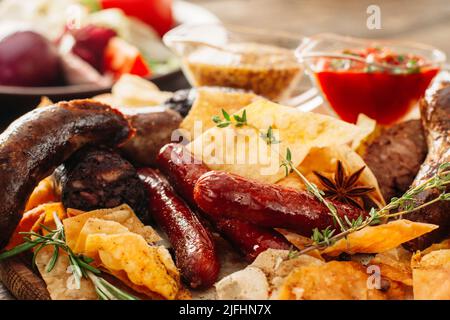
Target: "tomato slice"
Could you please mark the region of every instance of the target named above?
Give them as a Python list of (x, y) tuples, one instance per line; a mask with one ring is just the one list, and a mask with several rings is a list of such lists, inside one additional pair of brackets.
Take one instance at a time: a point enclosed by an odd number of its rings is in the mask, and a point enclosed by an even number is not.
[(144, 77), (151, 75), (151, 70), (137, 48), (129, 44), (123, 40), (117, 37), (110, 40), (106, 48), (104, 62), (105, 60), (105, 70), (111, 72), (116, 79), (125, 74), (132, 74)]
[(172, 12), (172, 0), (100, 0), (100, 4), (102, 9), (115, 8), (120, 8), (126, 15), (135, 17), (154, 28), (159, 34), (161, 36), (173, 27), (174, 23)]

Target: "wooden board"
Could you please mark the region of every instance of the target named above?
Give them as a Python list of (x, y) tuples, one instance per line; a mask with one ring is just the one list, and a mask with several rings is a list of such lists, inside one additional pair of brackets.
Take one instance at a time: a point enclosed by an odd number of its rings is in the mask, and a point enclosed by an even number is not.
[(49, 300), (50, 297), (45, 284), (41, 277), (37, 275), (26, 261), (30, 261), (30, 257), (17, 256), (0, 262), (0, 279), (13, 296), (20, 300)]

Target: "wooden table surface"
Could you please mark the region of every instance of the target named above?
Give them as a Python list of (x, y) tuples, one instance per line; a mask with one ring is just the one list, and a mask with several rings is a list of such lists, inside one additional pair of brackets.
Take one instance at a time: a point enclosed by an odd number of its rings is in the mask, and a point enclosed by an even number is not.
[[(372, 38), (380, 38), (405, 39), (427, 43), (443, 50), (446, 54), (450, 56), (450, 2), (446, 0), (416, 0), (412, 1), (402, 0), (313, 0), (192, 0), (191, 2), (201, 5), (210, 10), (224, 22), (240, 25), (283, 30), (305, 35), (310, 35), (322, 32), (331, 32), (354, 36)], [(366, 26), (367, 15), (366, 10), (369, 4), (377, 4), (381, 10), (381, 30), (369, 30)], [(11, 295), (0, 285), (0, 299), (12, 299)]]

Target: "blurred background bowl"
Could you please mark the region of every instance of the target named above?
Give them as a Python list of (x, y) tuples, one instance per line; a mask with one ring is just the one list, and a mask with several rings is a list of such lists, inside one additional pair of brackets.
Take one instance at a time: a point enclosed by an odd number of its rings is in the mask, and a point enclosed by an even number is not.
[[(65, 100), (88, 98), (111, 91), (111, 86), (94, 86), (90, 84), (86, 85), (75, 85), (51, 87), (26, 87), (0, 86), (0, 104), (1, 108), (0, 123), (0, 131), (2, 131), (14, 120), (37, 106), (43, 97), (47, 97), (54, 102)], [(177, 25), (185, 23), (199, 22), (202, 23), (215, 23), (219, 21), (217, 17), (207, 10), (197, 5), (183, 1), (173, 1), (173, 15)], [(167, 73), (153, 76), (148, 79), (157, 85), (161, 90), (170, 91), (186, 88), (190, 86), (179, 68)]]

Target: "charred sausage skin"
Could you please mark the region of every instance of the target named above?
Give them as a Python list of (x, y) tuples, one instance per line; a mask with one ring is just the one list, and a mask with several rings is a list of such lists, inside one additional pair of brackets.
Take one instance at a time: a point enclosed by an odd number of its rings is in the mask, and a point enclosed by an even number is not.
[[(334, 225), (333, 218), (330, 214), (328, 208), (309, 193), (305, 191), (292, 189), (272, 184), (265, 184), (226, 172), (216, 171), (210, 171), (202, 176), (195, 185), (194, 192), (194, 199), (202, 211), (212, 217), (218, 217), (242, 219), (264, 227), (285, 228), (294, 230), (304, 236), (310, 237), (314, 228), (323, 229)], [(350, 220), (367, 215), (364, 211), (346, 204), (330, 201), (336, 208), (339, 216), (343, 218), (345, 215)]]
[(220, 266), (212, 237), (200, 222), (185, 202), (177, 196), (172, 188), (162, 175), (158, 171), (148, 168), (142, 168), (138, 170), (139, 176), (146, 187), (149, 200), (149, 211), (152, 216), (167, 235), (175, 251), (177, 267), (181, 270), (181, 274), (192, 288), (207, 288), (211, 286), (216, 282), (220, 270)]
[(120, 149), (121, 153), (135, 165), (146, 166), (154, 166), (160, 149), (166, 144), (171, 142), (173, 132), (178, 128), (183, 118), (175, 111), (162, 107), (154, 107), (126, 108), (124, 107), (119, 109), (130, 122), (132, 126), (136, 129), (136, 133), (133, 138), (128, 140)]
[[(201, 215), (207, 217), (219, 233), (234, 245), (237, 249), (243, 253), (247, 260), (252, 261), (262, 252), (270, 248), (277, 249), (289, 249), (290, 245), (285, 238), (273, 230), (260, 227), (246, 221), (234, 219), (226, 219), (213, 216), (209, 216), (200, 211)], [(177, 144), (169, 144), (162, 148), (158, 157), (157, 162), (160, 169), (168, 178), (176, 191), (194, 208), (198, 209), (194, 199), (193, 193), (195, 184), (199, 178), (210, 170), (200, 160), (195, 158), (188, 150), (181, 145)]]
[[(422, 100), (420, 106), (422, 123), (424, 128), (428, 147), (428, 154), (415, 179), (412, 186), (417, 186), (431, 177), (436, 174), (441, 164), (450, 161), (450, 83), (445, 83), (443, 87), (434, 92), (428, 92), (426, 98)], [(404, 217), (413, 221), (429, 223), (439, 225), (439, 228), (429, 233), (411, 241), (404, 245), (411, 250), (421, 250), (436, 242), (442, 240), (450, 234), (450, 201), (440, 201), (425, 208), (409, 214)], [(430, 189), (423, 192), (416, 197), (417, 205), (427, 202), (439, 196), (441, 191), (434, 189)], [(447, 192), (449, 192), (450, 188), (447, 186)]]
[(27, 200), (37, 183), (49, 175), (76, 151), (82, 147), (89, 144), (95, 145), (100, 144), (115, 145), (123, 142), (131, 136), (133, 131), (128, 122), (121, 113), (101, 103), (91, 100), (75, 100), (68, 102), (61, 102), (55, 105), (36, 109), (24, 115), (11, 124), (0, 136), (0, 187), (2, 191), (0, 195), (0, 249), (5, 245), (19, 221)]

